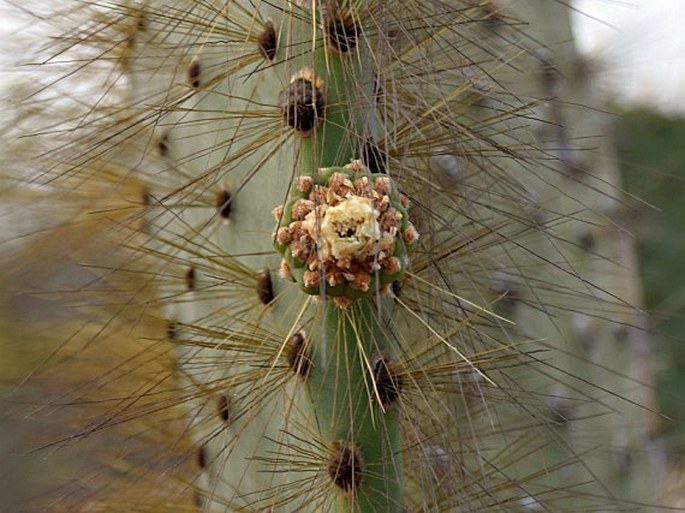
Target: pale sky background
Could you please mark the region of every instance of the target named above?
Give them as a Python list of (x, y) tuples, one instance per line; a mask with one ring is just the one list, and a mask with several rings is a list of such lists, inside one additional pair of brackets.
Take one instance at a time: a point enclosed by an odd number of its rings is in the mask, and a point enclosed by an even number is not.
[[(648, 106), (669, 114), (685, 116), (685, 0), (570, 0), (576, 9), (575, 24), (577, 39), (580, 46), (595, 62), (600, 70), (597, 76), (597, 83), (613, 100), (636, 105)], [(11, 32), (17, 25), (4, 13), (0, 13), (0, 43), (12, 40)], [(22, 29), (30, 29), (31, 25)]]
[(651, 107), (667, 114), (685, 116), (685, 0), (574, 0), (573, 4), (578, 11), (575, 16), (576, 37), (580, 48), (600, 66), (598, 81), (602, 90), (614, 100), (634, 105)]

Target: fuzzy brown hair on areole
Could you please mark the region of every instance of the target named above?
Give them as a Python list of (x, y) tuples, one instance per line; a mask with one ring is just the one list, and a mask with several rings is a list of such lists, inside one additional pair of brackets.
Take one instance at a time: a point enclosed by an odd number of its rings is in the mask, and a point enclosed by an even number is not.
[[(105, 485), (79, 504), (65, 502), (62, 510), (190, 510), (192, 497), (206, 510), (448, 513), (492, 510), (613, 511), (650, 503), (649, 484), (656, 458), (645, 458), (645, 435), (656, 448), (645, 346), (633, 262), (622, 228), (624, 199), (603, 144), (589, 136), (605, 132), (605, 112), (578, 75), (565, 2), (553, 0), (524, 2), (408, 0), (388, 2), (233, 1), (229, 2), (85, 0), (69, 10), (38, 18), (73, 27), (50, 40), (50, 55), (33, 59), (65, 74), (46, 81), (3, 135), (33, 122), (38, 133), (27, 138), (41, 157), (8, 159), (8, 174), (19, 177), (11, 194), (30, 193), (30, 208), (47, 205), (59, 244), (47, 244), (41, 227), (32, 227), (31, 278), (41, 289), (21, 296), (20, 305), (53, 297), (58, 311), (104, 311), (84, 320), (83, 337), (55, 352), (31, 376), (54, 372), (51, 363), (94, 352), (102, 372), (59, 402), (104, 405), (102, 417), (86, 423), (69, 440), (130, 423), (131, 455), (101, 455)], [(127, 335), (150, 325), (126, 356), (109, 336), (114, 327)], [(113, 385), (135, 375), (141, 382), (120, 392)], [(170, 363), (155, 367), (160, 345), (167, 351)], [(173, 473), (189, 462), (190, 477)], [(52, 110), (72, 105), (55, 120)], [(98, 246), (104, 236), (117, 243)]]

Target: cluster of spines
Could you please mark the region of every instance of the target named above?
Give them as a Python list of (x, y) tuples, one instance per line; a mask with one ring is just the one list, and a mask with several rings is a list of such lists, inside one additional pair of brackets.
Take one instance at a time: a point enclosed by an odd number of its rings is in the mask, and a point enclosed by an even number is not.
[[(502, 290), (490, 278), (506, 255), (501, 242), (535, 235), (538, 228), (521, 206), (527, 191), (496, 157), (492, 166), (476, 163), (484, 156), (527, 159), (529, 148), (507, 132), (511, 149), (502, 144), (498, 126), (518, 121), (517, 108), (494, 115), (494, 120), (482, 121), (466, 114), (473, 105), (498, 112), (509, 98), (506, 92), (474, 86), (473, 67), (453, 66), (425, 83), (417, 69), (422, 65), (435, 72), (449, 59), (437, 53), (441, 45), (430, 45), (431, 30), (419, 30), (420, 20), (408, 20), (404, 33), (402, 16), (388, 15), (390, 29), (380, 37), (381, 3), (373, 2), (359, 12), (350, 8), (323, 8), (318, 48), (343, 61), (340, 69), (351, 72), (358, 51), (368, 51), (373, 37), (387, 41), (392, 33), (401, 42), (367, 79), (382, 118), (362, 121), (335, 111), (354, 104), (333, 87), (319, 61), (290, 73), (283, 31), (279, 24), (291, 8), (300, 22), (311, 13), (293, 3), (236, 32), (217, 30), (216, 37), (230, 36), (235, 44), (249, 42), (249, 50), (222, 69), (209, 63), (210, 45), (184, 55), (187, 68), (184, 84), (175, 83), (164, 99), (151, 94), (154, 115), (169, 113), (184, 125), (188, 101), (196, 98), (200, 120), (187, 122), (185, 132), (212, 122), (212, 107), (203, 110), (202, 97), (225, 95), (217, 87), (225, 80), (247, 81), (277, 69), (283, 86), (265, 109), (259, 101), (247, 100), (245, 110), (228, 108), (224, 118), (236, 120), (240, 127), (231, 143), (219, 142), (233, 152), (198, 178), (183, 169), (183, 165), (201, 161), (206, 148), (197, 148), (166, 169), (179, 172), (166, 183), (159, 173), (143, 169), (142, 174), (154, 190), (146, 201), (150, 247), (145, 251), (162, 260), (160, 275), (175, 273), (188, 294), (161, 294), (171, 311), (189, 304), (203, 312), (169, 324), (168, 336), (177, 345), (199, 350), (181, 353), (181, 367), (201, 398), (222, 389), (216, 413), (224, 428), (233, 428), (234, 419), (249, 419), (257, 406), (235, 417), (232, 409), (251, 402), (266, 405), (287, 381), (305, 385), (331, 355), (311, 354), (315, 345), (333, 344), (312, 305), (277, 279), (272, 258), (266, 268), (251, 263), (238, 246), (214, 242), (227, 230), (246, 230), (245, 225), (236, 226), (245, 198), (243, 186), (258, 175), (266, 175), (258, 162), (248, 180), (219, 181), (219, 174), (242, 163), (260, 143), (273, 143), (279, 136), (315, 155), (327, 143), (326, 132), (333, 127), (345, 135), (337, 162), (321, 162), (302, 155), (284, 172), (294, 179), (318, 172), (318, 167), (345, 164), (352, 157), (360, 159), (371, 173), (386, 173), (413, 199), (423, 239), (418, 243), (410, 271), (381, 285), (404, 291), (379, 306), (377, 294), (371, 294), (366, 309), (397, 308), (377, 321), (392, 339), (386, 347), (373, 347), (380, 342), (372, 339), (364, 376), (370, 388), (362, 398), (384, 413), (400, 411), (407, 440), (401, 448), (406, 454), (419, 453), (434, 466), (441, 458), (471, 468), (487, 438), (474, 442), (463, 454), (448, 445), (448, 435), (438, 436), (445, 447), (431, 444), (430, 417), (444, 423), (457, 418), (470, 425), (476, 413), (459, 405), (450, 413), (430, 411), (429, 398), (447, 410), (450, 397), (467, 394), (472, 402), (516, 401), (512, 393), (491, 390), (487, 367), (499, 375), (527, 358), (524, 351), (499, 340), (503, 319), (487, 310), (491, 301), (518, 303), (523, 293), (510, 284)], [(302, 430), (315, 440), (317, 468), (348, 498), (357, 496), (371, 470), (356, 439), (323, 436), (310, 424)], [(160, 115), (156, 148), (162, 159), (172, 163), (185, 136), (160, 128), (166, 123)], [(440, 13), (467, 17), (482, 10), (495, 29), (503, 30), (501, 11), (485, 1), (477, 9), (468, 2)], [(209, 385), (196, 369), (226, 360), (238, 362), (236, 372)], [(201, 446), (202, 468), (228, 466), (217, 450)], [(413, 405), (424, 423), (413, 429), (403, 402)], [(144, 23), (135, 25), (137, 31), (149, 31), (164, 15), (157, 12)], [(296, 448), (299, 431), (292, 422), (281, 427)], [(214, 222), (185, 214), (195, 209), (210, 219), (232, 220), (218, 228)], [(463, 92), (463, 100), (449, 103), (444, 87)], [(252, 130), (244, 119), (246, 113), (267, 119)], [(428, 468), (407, 477), (428, 486)], [(462, 168), (474, 167), (485, 176), (472, 181)], [(260, 383), (264, 394), (258, 399), (244, 385)], [(454, 499), (434, 498), (434, 511)], [(221, 498), (210, 482), (205, 496)], [(213, 25), (204, 20), (196, 28), (211, 32)], [(486, 49), (464, 39), (463, 43), (486, 54)], [(430, 168), (438, 170), (439, 180), (426, 176)], [(226, 12), (215, 10), (216, 19), (230, 19)], [(373, 135), (367, 125), (385, 124)], [(480, 79), (489, 75), (472, 62)], [(230, 445), (239, 444), (244, 425)], [(407, 112), (395, 109), (399, 97)], [(241, 6), (232, 3), (228, 7), (244, 14)], [(129, 52), (125, 66), (136, 66)], [(535, 101), (517, 107), (524, 113)], [(270, 233), (261, 233), (268, 249)], [(274, 474), (282, 471), (277, 464), (268, 470)], [(385, 455), (386, 462), (396, 462), (394, 455)], [(441, 7), (423, 1), (419, 7)], [(221, 311), (221, 299), (232, 311)], [(225, 317), (226, 328), (214, 328)], [(287, 508), (287, 498), (274, 501)], [(213, 430), (197, 439), (216, 436)], [(253, 459), (266, 461), (269, 457), (261, 454)], [(491, 472), (479, 474), (498, 481)], [(350, 317), (355, 310), (335, 314)], [(448, 23), (439, 27), (450, 34)], [(303, 51), (293, 44), (292, 54)], [(226, 291), (239, 283), (241, 290)], [(294, 400), (292, 408), (305, 408)], [(312, 284), (311, 294), (321, 294)]]

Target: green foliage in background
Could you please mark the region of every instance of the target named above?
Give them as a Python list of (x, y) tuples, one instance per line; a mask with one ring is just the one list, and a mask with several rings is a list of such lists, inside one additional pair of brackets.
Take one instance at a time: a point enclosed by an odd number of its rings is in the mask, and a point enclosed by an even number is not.
[(674, 446), (682, 450), (685, 445), (685, 407), (682, 398), (685, 387), (685, 121), (670, 119), (645, 111), (624, 112), (616, 126), (616, 138), (626, 190), (639, 198), (630, 214), (638, 243), (646, 305), (651, 313), (651, 327), (661, 363), (658, 384), (661, 411), (673, 420), (662, 424)]
[[(33, 71), (47, 74), (46, 86), (24, 100), (23, 106), (67, 104), (50, 124), (41, 108), (16, 117), (33, 120), (30, 174), (23, 155), (10, 161), (11, 190), (29, 191), (37, 204), (54, 198), (59, 230), (35, 223), (28, 238), (36, 244), (14, 255), (13, 265), (33, 256), (34, 271), (80, 247), (75, 266), (92, 278), (86, 281), (34, 280), (32, 295), (71, 306), (80, 314), (60, 327), (61, 344), (36, 373), (65, 394), (44, 400), (59, 410), (97, 404), (94, 420), (75, 417), (69, 442), (109, 431), (126, 441), (116, 458), (95, 452), (103, 467), (80, 480), (84, 496), (64, 494), (55, 503), (61, 510), (164, 511), (427, 513), (629, 510), (651, 502), (659, 475), (654, 469), (649, 347), (644, 337), (633, 253), (619, 217), (624, 200), (609, 143), (599, 137), (608, 125), (572, 44), (568, 5), (561, 1), (373, 0), (366, 1), (123, 1), (87, 2), (46, 15), (60, 30)], [(43, 231), (57, 241), (52, 253)]]

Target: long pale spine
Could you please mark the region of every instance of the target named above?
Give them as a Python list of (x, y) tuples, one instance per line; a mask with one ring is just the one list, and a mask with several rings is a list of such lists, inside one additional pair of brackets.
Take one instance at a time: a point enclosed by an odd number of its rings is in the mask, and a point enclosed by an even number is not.
[[(531, 117), (561, 128), (566, 122), (546, 113), (541, 99), (561, 103), (538, 79), (559, 67), (554, 58), (567, 25), (567, 10), (555, 2), (513, 3), (507, 12), (490, 2), (456, 2), (452, 7), (436, 2), (276, 3), (258, 2), (149, 2), (121, 7), (120, 12), (137, 21), (130, 52), (121, 61), (128, 77), (128, 102), (115, 116), (131, 128), (96, 141), (115, 150), (115, 159), (147, 183), (143, 252), (158, 257), (149, 272), (160, 277), (160, 299), (169, 322), (168, 336), (177, 344), (180, 376), (192, 436), (202, 454), (201, 477), (193, 484), (206, 511), (356, 511), (360, 512), (526, 510), (571, 511), (614, 500), (602, 484), (564, 488), (596, 478), (614, 488), (616, 472), (611, 461), (582, 458), (588, 442), (567, 446), (560, 425), (593, 424), (579, 417), (605, 411), (601, 391), (577, 382), (593, 378), (574, 348), (561, 344), (572, 338), (572, 311), (586, 310), (592, 322), (625, 307), (597, 277), (588, 277), (572, 241), (582, 226), (593, 225), (602, 200), (616, 193), (611, 188), (590, 198), (587, 184), (578, 183), (562, 131), (533, 135)], [(293, 265), (290, 236), (305, 225), (319, 252), (326, 242), (322, 218), (291, 214), (294, 198), (306, 199), (307, 177), (323, 189), (336, 172), (352, 181), (365, 178), (381, 190), (378, 171), (387, 172), (392, 207), (416, 224), (420, 237), (412, 252), (397, 249), (404, 276), (390, 286), (374, 275), (367, 294), (360, 283), (342, 292), (306, 270), (313, 260), (294, 270), (296, 284), (278, 276), (282, 257)], [(308, 121), (284, 115), (288, 86), (299, 81), (323, 107)], [(337, 15), (353, 29), (337, 35), (356, 39), (356, 47), (341, 52), (326, 41), (326, 22)], [(265, 53), (261, 36), (272, 23), (274, 54)], [(549, 358), (535, 352), (542, 337), (554, 351)], [(371, 196), (349, 202), (367, 214)], [(509, 11), (534, 24), (518, 29)], [(568, 382), (573, 391), (548, 388), (556, 380)], [(554, 20), (564, 28), (534, 32)], [(300, 222), (295, 228), (278, 241), (278, 230)], [(280, 204), (287, 211), (274, 221), (272, 210)], [(580, 406), (569, 415), (567, 403), (592, 403)], [(120, 139), (136, 147), (117, 150)], [(413, 205), (402, 204), (401, 194), (407, 194)], [(507, 302), (515, 311), (499, 310)], [(543, 11), (545, 23), (534, 20)]]

